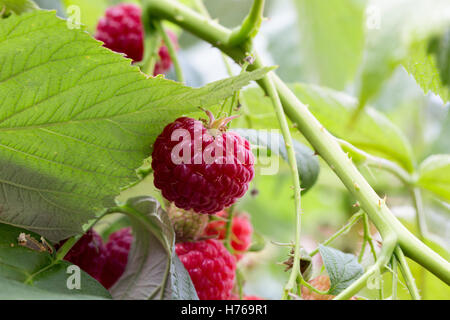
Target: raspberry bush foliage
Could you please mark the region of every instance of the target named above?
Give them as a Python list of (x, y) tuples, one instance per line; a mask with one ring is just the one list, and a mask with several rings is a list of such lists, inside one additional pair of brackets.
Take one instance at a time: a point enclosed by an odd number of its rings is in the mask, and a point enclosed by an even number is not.
[(450, 197), (449, 101), (450, 6), (446, 0), (373, 1), (331, 0), (313, 5), (309, 0), (246, 0), (230, 8), (221, 1), (184, 0), (98, 1), (70, 0), (0, 0), (0, 299), (265, 300), (449, 299), (450, 275), (447, 226)]

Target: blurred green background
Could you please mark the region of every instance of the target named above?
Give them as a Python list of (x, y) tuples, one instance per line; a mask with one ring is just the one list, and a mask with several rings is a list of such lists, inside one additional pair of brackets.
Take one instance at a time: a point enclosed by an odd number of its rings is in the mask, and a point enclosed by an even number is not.
[[(325, 86), (354, 95), (358, 94), (357, 77), (363, 57), (366, 1), (338, 1), (268, 0), (265, 15), (268, 19), (263, 22), (260, 32), (255, 41), (256, 48), (266, 63), (279, 66), (277, 72), (285, 82), (304, 82)], [(237, 210), (250, 213), (255, 230), (266, 239), (266, 248), (260, 252), (247, 254), (240, 264), (246, 279), (244, 290), (246, 294), (252, 294), (271, 299), (279, 299), (288, 274), (279, 263), (287, 259), (288, 247), (278, 245), (272, 242), (290, 243), (294, 236), (294, 205), (290, 174), (285, 162), (280, 160), (280, 172), (276, 175), (255, 177), (250, 189), (256, 191), (246, 195), (238, 204)], [(450, 153), (450, 124), (449, 103), (445, 104), (440, 97), (430, 93), (426, 94), (402, 66), (398, 66), (370, 102), (373, 107), (387, 116), (402, 132), (411, 144), (414, 156), (418, 163), (432, 153)], [(302, 244), (307, 250), (311, 250), (342, 226), (355, 211), (353, 199), (339, 180), (326, 164), (321, 161), (321, 171), (316, 185), (303, 196)], [(218, 50), (179, 29), (181, 47), (179, 55), (188, 85), (197, 86), (226, 77), (227, 73)], [(416, 231), (415, 213), (409, 192), (391, 175), (376, 169), (363, 167), (362, 172), (380, 196), (387, 195), (387, 203), (392, 210), (411, 230)], [(423, 191), (427, 225), (430, 234), (426, 242), (444, 256), (449, 258), (450, 240), (450, 205)], [(73, 4), (81, 6), (82, 21), (90, 32), (94, 32), (96, 23), (107, 6), (121, 1), (95, 0), (75, 0), (51, 1), (39, 0), (39, 5), (48, 8), (59, 8), (59, 14), (63, 16), (67, 6)], [(233, 27), (239, 24), (248, 12), (252, 0), (206, 0), (205, 4), (212, 16), (227, 27)], [(450, 299), (449, 287), (411, 262), (414, 275), (424, 299)], [(358, 253), (362, 226), (359, 224), (332, 245), (345, 252)], [(149, 176), (145, 181), (122, 194), (121, 198), (136, 195), (157, 193)], [(383, 277), (386, 286), (385, 297), (390, 295), (390, 273)], [(400, 283), (399, 298), (410, 299), (407, 290)], [(378, 291), (367, 290), (360, 295), (370, 298), (378, 297)], [(315, 259), (315, 274), (320, 272), (320, 259)], [(304, 141), (301, 135), (296, 132), (295, 138)], [(166, 77), (174, 78), (173, 70)], [(232, 69), (237, 73), (240, 69), (236, 66)], [(271, 127), (277, 128), (276, 122), (272, 122)]]

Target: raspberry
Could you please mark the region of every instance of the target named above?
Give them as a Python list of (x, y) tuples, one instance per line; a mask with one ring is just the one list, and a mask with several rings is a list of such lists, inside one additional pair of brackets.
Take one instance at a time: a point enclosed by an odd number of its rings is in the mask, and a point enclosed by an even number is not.
[[(160, 60), (157, 61), (154, 68), (154, 75), (162, 74), (166, 73), (170, 69), (172, 65), (172, 61), (167, 47), (163, 44), (160, 48), (158, 53), (159, 55)], [(166, 31), (172, 41), (176, 50), (178, 49), (178, 44), (177, 37), (174, 33), (169, 30)]]
[(137, 5), (131, 4), (119, 4), (119, 5), (108, 8), (104, 17), (99, 20), (97, 27), (96, 39), (104, 42), (104, 46), (116, 52), (123, 53), (135, 62), (142, 60), (144, 47), (143, 44), (143, 28), (141, 18), (141, 10)]
[(201, 241), (181, 243), (176, 245), (176, 252), (182, 262), (189, 273), (200, 300), (225, 300), (229, 299), (234, 285), (236, 266), (235, 258), (231, 255), (220, 241), (211, 239)]
[[(94, 230), (89, 229), (70, 250), (65, 257), (64, 260), (68, 261), (80, 267), (84, 271), (99, 281), (102, 273), (102, 269), (106, 261), (106, 251), (101, 238)], [(65, 241), (56, 246), (58, 249)]]
[[(313, 286), (313, 287), (321, 291), (325, 291), (329, 290), (330, 286), (330, 280), (328, 276), (326, 275), (320, 275), (308, 282)], [(302, 298), (305, 300), (331, 300), (336, 296), (330, 295), (321, 295), (315, 292), (310, 291), (307, 287), (302, 287)], [(353, 297), (349, 300), (357, 300), (357, 297)]]
[[(116, 52), (123, 53), (134, 62), (138, 62), (143, 59), (144, 47), (143, 37), (144, 38), (140, 7), (134, 4), (119, 4), (119, 5), (111, 7), (106, 10), (105, 16), (100, 19), (97, 26), (96, 39), (104, 42), (104, 46)], [(166, 73), (172, 65), (172, 62), (167, 47), (162, 45), (158, 52), (160, 59), (155, 63), (154, 75)], [(175, 47), (178, 48), (177, 37), (173, 32), (166, 31), (173, 42)]]
[(133, 241), (133, 237), (131, 232), (131, 228), (127, 227), (119, 230), (111, 234), (108, 241), (105, 246), (106, 248), (106, 259), (101, 276), (101, 282), (104, 287), (108, 289), (113, 286), (123, 273), (127, 264), (128, 259), (128, 255)]
[[(210, 120), (207, 130), (202, 122), (186, 117), (182, 117), (167, 125), (155, 141), (152, 156), (152, 167), (154, 171), (154, 185), (161, 190), (163, 196), (168, 200), (175, 203), (177, 207), (186, 210), (193, 210), (199, 213), (213, 214), (220, 211), (234, 203), (246, 193), (248, 186), (254, 175), (254, 158), (248, 141), (234, 133), (219, 131), (224, 129), (224, 125), (231, 119), (221, 119), (215, 120), (209, 112)], [(177, 142), (172, 140), (172, 133), (177, 141), (176, 135), (179, 134)]]
[[(239, 214), (235, 216), (234, 215), (231, 228), (232, 233), (231, 238), (231, 245), (235, 252), (237, 260), (241, 259), (243, 253), (247, 251), (251, 244), (253, 229), (251, 224), (247, 215)], [(210, 222), (205, 230), (205, 235), (212, 236), (217, 235), (219, 240), (225, 239), (226, 229), (226, 221), (220, 220)], [(227, 216), (226, 212), (223, 211), (215, 215), (223, 217)]]
[(176, 242), (194, 241), (199, 239), (202, 235), (209, 221), (208, 215), (200, 214), (195, 212), (191, 210), (188, 211), (177, 208), (174, 204), (170, 204), (167, 211), (176, 235)]

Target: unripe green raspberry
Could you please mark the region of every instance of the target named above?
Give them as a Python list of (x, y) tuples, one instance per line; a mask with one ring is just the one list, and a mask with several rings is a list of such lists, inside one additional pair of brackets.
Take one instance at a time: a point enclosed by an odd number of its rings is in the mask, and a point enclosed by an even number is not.
[(197, 213), (192, 210), (187, 210), (189, 211), (177, 208), (173, 203), (168, 206), (167, 212), (172, 223), (176, 236), (176, 243), (183, 242), (199, 240), (202, 235), (204, 230), (209, 222), (209, 216), (204, 214)]

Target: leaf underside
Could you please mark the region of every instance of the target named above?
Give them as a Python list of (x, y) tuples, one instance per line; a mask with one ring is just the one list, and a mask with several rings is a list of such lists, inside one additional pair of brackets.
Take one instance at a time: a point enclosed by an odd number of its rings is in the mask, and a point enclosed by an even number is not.
[(129, 199), (126, 204), (128, 211), (133, 213), (129, 215), (132, 224), (134, 240), (129, 255), (127, 266), (124, 273), (115, 285), (110, 290), (114, 299), (135, 300), (146, 300), (150, 299), (157, 300), (187, 300), (198, 300), (196, 292), (188, 273), (175, 253), (175, 234), (168, 216), (157, 201), (150, 197), (142, 196)]

